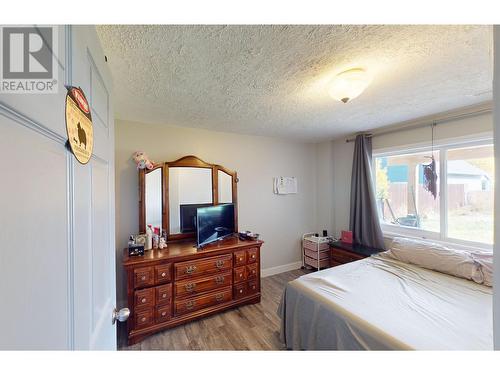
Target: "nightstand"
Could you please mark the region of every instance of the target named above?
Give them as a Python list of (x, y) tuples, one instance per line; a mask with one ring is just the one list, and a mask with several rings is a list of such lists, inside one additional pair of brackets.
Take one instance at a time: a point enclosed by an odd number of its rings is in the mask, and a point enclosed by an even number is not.
[(372, 248), (362, 245), (345, 243), (340, 241), (335, 242), (331, 243), (330, 248), (331, 249), (330, 266), (333, 267), (343, 264), (348, 263), (359, 260), (384, 251), (384, 250)]

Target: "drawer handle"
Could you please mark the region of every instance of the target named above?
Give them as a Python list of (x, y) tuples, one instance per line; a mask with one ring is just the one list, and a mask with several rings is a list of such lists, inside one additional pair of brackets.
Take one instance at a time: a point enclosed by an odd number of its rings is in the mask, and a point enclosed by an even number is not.
[(165, 294), (164, 292), (162, 295), (162, 298), (166, 298), (167, 296), (166, 292)]
[(195, 286), (195, 284), (193, 283), (189, 283), (185, 285), (185, 287), (186, 291), (190, 292), (194, 290)]
[(224, 298), (224, 295), (222, 294), (217, 294), (215, 298), (217, 302), (221, 302)]
[(186, 272), (187, 274), (191, 274), (195, 272), (197, 268), (196, 266), (192, 265), (187, 267), (186, 268)]
[(239, 292), (241, 295), (243, 293), (243, 289), (240, 289)]
[(239, 278), (243, 278), (243, 274), (241, 272), (239, 275)]
[(222, 284), (224, 282), (225, 278), (224, 276), (217, 276), (215, 282), (216, 280), (216, 284)]
[(186, 304), (186, 309), (190, 310), (194, 308), (195, 304), (195, 302), (190, 300), (191, 301), (187, 301)]
[(240, 263), (241, 262), (243, 261), (243, 257), (239, 257), (238, 259)]
[(146, 280), (146, 276), (142, 276), (141, 279), (141, 281), (145, 281)]
[(251, 256), (252, 259), (255, 259), (256, 257), (255, 253), (254, 255), (253, 253)]
[(141, 303), (145, 303), (147, 301), (146, 298), (142, 298), (141, 301)]
[(166, 312), (165, 311), (161, 313), (161, 315), (162, 317), (166, 316)]
[(161, 277), (165, 277), (166, 276), (166, 272), (162, 272), (161, 275)]
[(146, 317), (142, 317), (141, 320), (141, 322), (145, 322), (146, 321)]
[(221, 268), (224, 266), (224, 261), (222, 260), (217, 260), (216, 263), (216, 267), (220, 269)]

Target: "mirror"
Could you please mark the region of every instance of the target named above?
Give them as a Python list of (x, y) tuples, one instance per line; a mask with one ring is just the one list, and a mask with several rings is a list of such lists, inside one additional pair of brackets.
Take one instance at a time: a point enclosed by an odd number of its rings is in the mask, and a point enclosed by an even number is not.
[(196, 233), (194, 219), (197, 208), (227, 203), (234, 203), (234, 213), (235, 231), (238, 232), (237, 181), (238, 183), (237, 173), (220, 165), (208, 163), (193, 155), (189, 155), (173, 161), (157, 163), (153, 170), (139, 170), (139, 233), (144, 233), (148, 224), (165, 229), (167, 234), (167, 240), (171, 241), (195, 238)]
[(145, 214), (146, 226), (151, 224), (153, 228), (156, 227), (162, 228), (162, 201), (163, 203), (162, 194), (162, 168), (160, 167), (150, 171), (145, 174)]
[(170, 217), (169, 224), (169, 234), (190, 233), (195, 232), (195, 226), (196, 208), (213, 205), (212, 172), (212, 168), (188, 167), (168, 167), (168, 177), (169, 213)]
[(217, 170), (218, 174), (218, 204), (227, 203), (233, 203), (232, 180), (232, 176), (225, 172), (219, 169)]

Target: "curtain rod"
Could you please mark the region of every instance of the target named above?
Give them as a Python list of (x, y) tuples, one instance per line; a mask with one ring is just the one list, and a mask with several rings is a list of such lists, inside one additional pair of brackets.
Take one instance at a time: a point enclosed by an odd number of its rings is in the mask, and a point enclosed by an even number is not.
[[(440, 123), (443, 123), (458, 119), (467, 118), (473, 116), (492, 112), (491, 108), (478, 109), (478, 110), (466, 113), (441, 117), (434, 120), (428, 120), (404, 127), (389, 129), (385, 131), (376, 132), (372, 134), (370, 133), (365, 134), (366, 136), (371, 137), (375, 137), (394, 133), (402, 131), (412, 130), (425, 127), (434, 125), (435, 126)], [(355, 141), (355, 138), (350, 138), (346, 139), (347, 143)]]

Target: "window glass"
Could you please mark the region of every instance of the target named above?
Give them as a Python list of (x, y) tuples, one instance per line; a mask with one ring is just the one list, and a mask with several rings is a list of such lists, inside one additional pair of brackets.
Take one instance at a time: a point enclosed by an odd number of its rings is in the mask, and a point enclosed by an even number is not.
[(448, 237), (463, 240), (493, 244), (493, 212), (494, 190), (494, 158), (492, 145), (451, 149), (447, 151), (447, 211)]
[[(440, 232), (439, 177), (437, 182), (437, 194), (436, 198), (424, 187), (424, 166), (431, 163), (431, 152), (424, 152), (378, 157), (375, 160), (376, 197), (380, 216), (383, 223), (435, 232)], [(439, 151), (433, 151), (436, 164), (436, 171), (439, 176)]]

